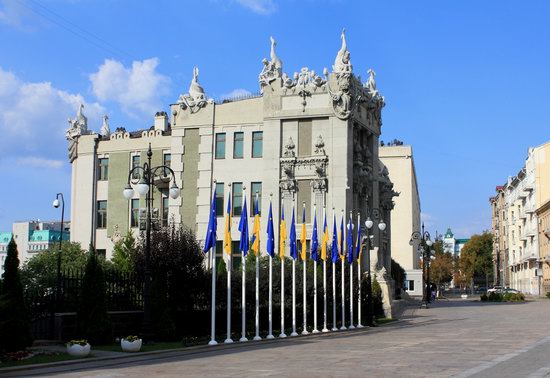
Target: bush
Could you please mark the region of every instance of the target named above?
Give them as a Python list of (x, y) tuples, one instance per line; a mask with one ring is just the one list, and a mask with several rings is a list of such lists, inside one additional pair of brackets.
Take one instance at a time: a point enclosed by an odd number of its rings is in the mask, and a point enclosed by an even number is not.
[(495, 302), (501, 302), (503, 299), (503, 295), (499, 293), (493, 292), (491, 292), (488, 297), (488, 301)]
[(487, 294), (481, 294), (480, 299), (482, 299), (480, 300), (484, 302), (488, 301), (488, 297)]
[(546, 297), (550, 299), (550, 291), (546, 293)]
[(509, 302), (520, 302), (525, 300), (525, 296), (521, 293), (505, 293), (503, 297), (503, 300)]

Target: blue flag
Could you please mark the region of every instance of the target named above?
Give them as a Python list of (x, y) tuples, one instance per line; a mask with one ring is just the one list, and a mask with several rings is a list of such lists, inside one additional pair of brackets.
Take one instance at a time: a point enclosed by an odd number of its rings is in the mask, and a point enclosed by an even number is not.
[(316, 211), (315, 211), (313, 223), (313, 228), (311, 242), (311, 257), (314, 261), (318, 261), (319, 256), (318, 253), (318, 232), (317, 228)]
[(290, 256), (294, 259), (296, 259), (298, 255), (297, 246), (297, 239), (295, 223), (295, 211), (293, 206), (292, 215), (291, 225), (290, 232), (290, 246), (289, 244), (290, 252)]
[(216, 202), (216, 188), (214, 191), (211, 208), (210, 216), (208, 225), (207, 230), (206, 239), (204, 247), (203, 252), (206, 253), (210, 251), (210, 249), (214, 247), (217, 239), (216, 236), (217, 225)]
[(266, 249), (268, 254), (272, 257), (274, 257), (275, 246), (274, 241), (274, 232), (273, 219), (272, 208), (272, 204), (270, 201), (269, 214), (267, 228), (267, 238)]
[(334, 214), (333, 225), (332, 245), (331, 248), (332, 258), (332, 262), (335, 263), (337, 262), (339, 258), (338, 247), (338, 234), (336, 222), (336, 217)]
[(353, 227), (352, 220), (351, 216), (350, 216), (347, 228), (347, 232), (346, 239), (347, 243), (348, 259), (348, 263), (353, 265), (354, 257), (353, 234)]
[(355, 255), (357, 259), (360, 259), (361, 257), (362, 245), (361, 224), (359, 220), (358, 221), (358, 227), (356, 243), (355, 250)]
[(241, 234), (239, 248), (245, 257), (249, 250), (249, 236), (248, 219), (246, 202), (246, 198), (244, 198), (244, 204), (242, 209), (241, 216), (238, 228)]

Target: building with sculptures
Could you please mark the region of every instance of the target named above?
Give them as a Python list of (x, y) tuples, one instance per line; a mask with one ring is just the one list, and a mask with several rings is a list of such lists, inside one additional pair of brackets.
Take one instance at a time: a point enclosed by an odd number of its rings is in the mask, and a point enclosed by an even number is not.
[[(213, 102), (199, 82), (199, 70), (195, 67), (189, 90), (170, 106), (169, 112), (157, 112), (152, 127), (133, 132), (120, 128), (111, 133), (106, 117), (99, 134), (90, 132), (81, 108), (67, 133), (72, 173), (71, 239), (86, 246), (90, 243), (110, 257), (114, 243), (130, 229), (139, 232), (140, 209), (145, 207), (144, 199), (137, 196), (128, 202), (122, 195), (131, 167), (145, 163), (147, 149), (151, 144), (153, 165), (166, 164), (174, 170), (178, 186), (182, 189), (180, 198), (174, 199), (168, 197), (168, 184), (155, 188), (153, 203), (155, 218), (161, 226), (169, 223), (184, 224), (195, 231), (200, 240), (206, 235), (212, 191), (216, 186), (218, 199), (218, 215), (223, 218), (230, 189), (233, 211), (232, 240), (239, 240), (238, 225), (244, 194), (249, 205), (257, 192), (262, 214), (268, 215), (269, 199), (272, 194), (275, 230), (277, 235), (280, 212), (284, 207), (286, 220), (290, 220), (294, 202), (298, 213), (305, 204), (308, 235), (311, 236), (313, 215), (316, 207), (319, 230), (324, 207), (331, 227), (333, 208), (339, 223), (342, 216), (347, 220), (351, 212), (355, 223), (359, 212), (363, 223), (375, 208), (388, 226), (384, 232), (375, 227), (371, 253), (371, 266), (386, 293), (391, 293), (391, 214), (395, 192), (387, 170), (379, 159), (379, 137), (382, 131), (382, 110), (386, 102), (376, 86), (374, 70), (368, 70), (369, 79), (363, 84), (353, 69), (345, 35), (342, 31), (340, 49), (331, 68), (315, 71), (305, 66), (289, 76), (276, 51), (276, 40), (271, 38), (270, 59), (265, 58), (258, 78), (260, 94)], [(220, 218), (217, 231), (218, 239), (222, 239), (224, 223)], [(262, 222), (262, 235), (266, 235), (267, 217)], [(390, 303), (385, 303), (386, 310), (391, 311)]]

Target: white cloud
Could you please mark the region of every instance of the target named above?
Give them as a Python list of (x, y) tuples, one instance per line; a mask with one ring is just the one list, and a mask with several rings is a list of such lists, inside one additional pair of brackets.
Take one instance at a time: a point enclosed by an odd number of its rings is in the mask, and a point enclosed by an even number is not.
[(251, 94), (251, 92), (247, 90), (241, 88), (237, 88), (230, 92), (225, 94), (222, 94), (221, 97), (223, 99), (229, 99), (233, 98), (246, 96)]
[(24, 21), (32, 16), (32, 13), (23, 2), (27, 0), (0, 0), (0, 22), (14, 27), (19, 29), (26, 30), (30, 30), (29, 24), (24, 22)]
[(238, 4), (250, 10), (255, 13), (263, 15), (267, 15), (275, 12), (277, 8), (273, 0), (236, 0)]
[(162, 109), (161, 97), (169, 92), (170, 79), (156, 71), (159, 62), (159, 58), (153, 58), (140, 61), (134, 61), (131, 67), (127, 68), (119, 61), (108, 59), (100, 66), (97, 72), (90, 75), (89, 78), (92, 84), (92, 90), (95, 96), (101, 101), (112, 101), (117, 102), (125, 113), (136, 118), (143, 116), (153, 117), (154, 113)]
[(2, 151), (0, 158), (10, 156), (14, 158), (33, 156), (60, 157), (59, 152), (66, 153), (66, 144), (64, 133), (68, 126), (67, 119), (74, 116), (80, 103), (85, 105), (85, 113), (88, 118), (88, 128), (98, 130), (101, 124), (101, 116), (106, 113), (102, 106), (96, 103), (89, 103), (79, 94), (73, 94), (56, 88), (49, 82), (24, 82), (13, 73), (0, 68), (0, 151)]
[(20, 158), (16, 160), (16, 164), (26, 166), (36, 167), (40, 168), (43, 167), (53, 169), (58, 169), (62, 167), (64, 163), (63, 161), (59, 160), (48, 159), (46, 158), (34, 156), (27, 156), (29, 157)]

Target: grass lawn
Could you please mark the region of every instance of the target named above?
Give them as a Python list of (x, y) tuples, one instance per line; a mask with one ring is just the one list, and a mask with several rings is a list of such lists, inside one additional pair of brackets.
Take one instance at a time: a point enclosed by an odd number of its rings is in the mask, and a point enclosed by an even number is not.
[(27, 359), (19, 361), (3, 361), (0, 364), (0, 368), (13, 367), (26, 365), (33, 364), (38, 364), (54, 362), (70, 360), (81, 359), (81, 357), (75, 357), (67, 354), (61, 353), (60, 354), (44, 355), (37, 355)]

